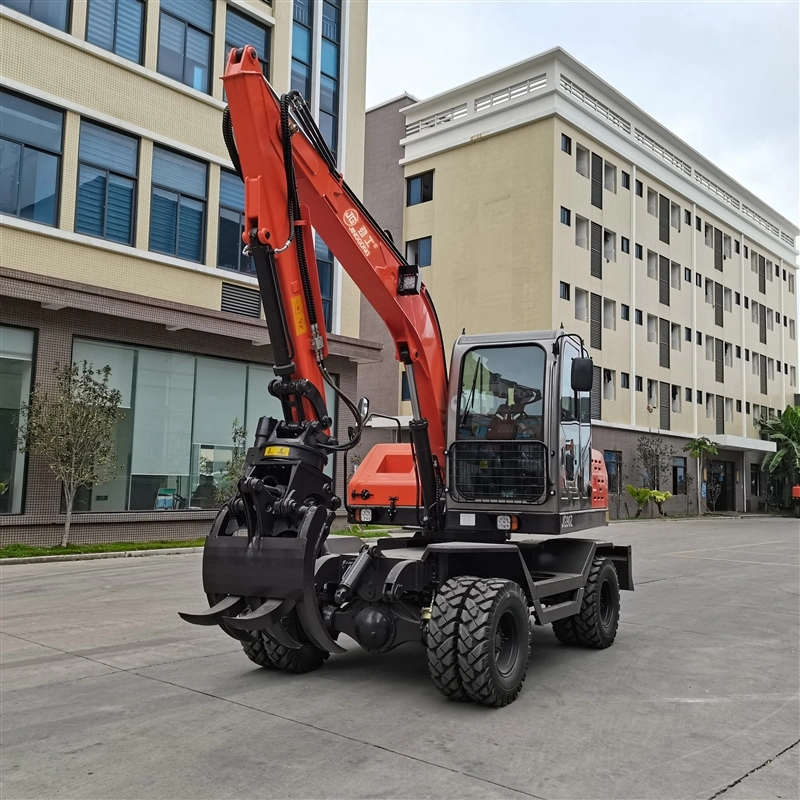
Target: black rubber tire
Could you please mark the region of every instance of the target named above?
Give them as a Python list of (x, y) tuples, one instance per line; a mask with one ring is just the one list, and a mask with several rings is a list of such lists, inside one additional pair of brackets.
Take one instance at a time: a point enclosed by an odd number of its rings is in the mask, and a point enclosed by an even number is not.
[(574, 615), (561, 620), (557, 620), (551, 624), (556, 637), (562, 644), (568, 645), (577, 644), (578, 640), (574, 622), (575, 618)]
[(594, 560), (589, 573), (580, 612), (573, 617), (575, 633), (580, 644), (597, 649), (605, 649), (613, 644), (618, 629), (620, 601), (618, 576), (612, 560), (597, 557)]
[(480, 579), (470, 587), (461, 617), (458, 641), (458, 664), (464, 691), (472, 700), (489, 706), (502, 707), (517, 699), (525, 679), (530, 651), (530, 613), (524, 592), (517, 583), (503, 579)]
[(251, 642), (242, 641), (241, 644), (246, 656), (255, 664), (265, 669), (277, 669), (269, 657), (264, 646), (264, 641), (260, 634), (256, 633), (256, 638)]
[(319, 648), (310, 641), (300, 623), (296, 610), (293, 609), (282, 621), (284, 629), (297, 641), (302, 643), (301, 648), (289, 648), (276, 642), (266, 635), (262, 637), (265, 654), (274, 668), (287, 672), (298, 674), (310, 672), (320, 668), (330, 656), (328, 652)]
[(427, 651), (429, 672), (434, 684), (441, 694), (453, 700), (469, 699), (464, 692), (458, 665), (458, 642), (461, 617), (469, 590), (479, 578), (468, 576), (463, 576), (447, 581), (436, 594), (432, 605), (427, 636)]

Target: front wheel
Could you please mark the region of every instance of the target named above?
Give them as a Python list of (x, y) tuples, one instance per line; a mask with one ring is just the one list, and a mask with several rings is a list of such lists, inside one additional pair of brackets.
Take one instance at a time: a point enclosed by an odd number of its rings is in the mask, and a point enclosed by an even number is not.
[(471, 586), (464, 604), (458, 638), (458, 663), (463, 689), (470, 698), (485, 705), (499, 707), (509, 704), (519, 695), (526, 676), (530, 645), (530, 614), (526, 598), (520, 586), (512, 581), (501, 579), (480, 579)]

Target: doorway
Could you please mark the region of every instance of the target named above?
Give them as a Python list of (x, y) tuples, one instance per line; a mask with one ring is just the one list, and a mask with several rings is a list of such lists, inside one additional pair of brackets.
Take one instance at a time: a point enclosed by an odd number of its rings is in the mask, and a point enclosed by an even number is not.
[[(733, 461), (719, 460), (713, 460), (710, 465), (708, 476), (706, 502), (709, 508), (717, 512), (735, 511), (735, 484), (734, 477), (735, 473)], [(713, 499), (718, 486), (718, 494), (715, 505)]]

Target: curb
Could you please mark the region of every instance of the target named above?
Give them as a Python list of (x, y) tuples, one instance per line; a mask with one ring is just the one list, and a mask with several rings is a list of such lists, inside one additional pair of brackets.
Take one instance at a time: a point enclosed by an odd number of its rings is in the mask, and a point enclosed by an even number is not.
[[(114, 558), (145, 557), (163, 555), (179, 555), (199, 553), (203, 552), (204, 547), (182, 547), (178, 548), (170, 548), (92, 553), (82, 553), (58, 555), (32, 556), (0, 559), (0, 567), (13, 565), (71, 561), (85, 561)], [(339, 538), (346, 541), (359, 539), (354, 536), (340, 536)], [(363, 541), (374, 543), (377, 539), (365, 539)]]
[(85, 553), (58, 555), (32, 556), (26, 557), (0, 559), (0, 567), (9, 565), (30, 564), (52, 562), (95, 560), (113, 558), (141, 557), (161, 555), (178, 555), (199, 553), (203, 552), (203, 547), (187, 547), (183, 548), (172, 548), (92, 553)]

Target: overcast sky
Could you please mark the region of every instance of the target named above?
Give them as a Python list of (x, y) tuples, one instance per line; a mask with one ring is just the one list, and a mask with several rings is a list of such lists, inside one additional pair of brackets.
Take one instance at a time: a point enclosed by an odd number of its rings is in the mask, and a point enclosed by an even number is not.
[(798, 223), (800, 97), (800, 4), (796, 2), (692, 2), (643, 0), (639, 2), (546, 2), (538, 0), (370, 0), (367, 108), (406, 91), (422, 99), (559, 45), (792, 222)]

